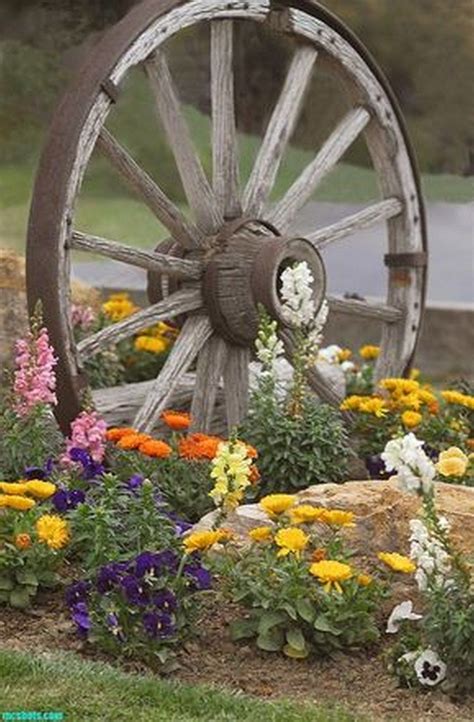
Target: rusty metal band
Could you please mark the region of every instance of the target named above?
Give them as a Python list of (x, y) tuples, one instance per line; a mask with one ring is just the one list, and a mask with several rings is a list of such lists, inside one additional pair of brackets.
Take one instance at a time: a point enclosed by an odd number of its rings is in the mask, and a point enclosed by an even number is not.
[(425, 252), (415, 252), (411, 253), (404, 253), (384, 254), (384, 264), (390, 268), (424, 268), (427, 266), (428, 258), (428, 254)]

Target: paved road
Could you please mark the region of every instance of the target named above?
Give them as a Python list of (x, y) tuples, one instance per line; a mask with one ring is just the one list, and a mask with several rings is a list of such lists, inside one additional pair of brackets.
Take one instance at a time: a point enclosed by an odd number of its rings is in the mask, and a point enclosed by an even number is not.
[[(430, 203), (427, 210), (430, 258), (429, 265), (428, 301), (439, 302), (474, 303), (474, 204)], [(383, 265), (383, 256), (386, 251), (385, 231), (377, 227), (359, 233), (339, 241), (324, 251), (324, 257), (327, 267), (330, 293), (354, 292), (364, 296), (384, 296), (386, 291), (386, 272)], [(96, 286), (140, 289), (145, 287), (145, 275), (143, 271), (113, 261), (76, 263), (74, 267), (75, 277)], [(357, 205), (312, 202), (306, 206), (298, 221), (297, 228), (299, 232), (327, 225), (349, 214), (356, 212), (361, 206)]]

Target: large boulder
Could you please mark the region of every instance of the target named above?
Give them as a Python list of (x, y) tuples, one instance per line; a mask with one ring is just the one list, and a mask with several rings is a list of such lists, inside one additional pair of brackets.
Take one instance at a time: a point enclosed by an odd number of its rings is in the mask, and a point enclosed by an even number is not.
[[(325, 484), (312, 486), (298, 493), (298, 503), (309, 503), (314, 505), (349, 510), (356, 514), (357, 526), (343, 531), (350, 539), (357, 553), (363, 556), (372, 555), (380, 550), (408, 552), (409, 521), (417, 516), (420, 510), (420, 500), (416, 495), (400, 491), (395, 481), (354, 481), (341, 484)], [(452, 537), (461, 550), (469, 554), (474, 554), (474, 488), (436, 482), (436, 505), (439, 512), (446, 516), (452, 527)], [(260, 525), (269, 523), (269, 519), (256, 503), (242, 506), (228, 517), (224, 526), (233, 530), (237, 535), (245, 537), (250, 529)], [(204, 517), (196, 527), (200, 529), (210, 528), (215, 520), (215, 511)]]

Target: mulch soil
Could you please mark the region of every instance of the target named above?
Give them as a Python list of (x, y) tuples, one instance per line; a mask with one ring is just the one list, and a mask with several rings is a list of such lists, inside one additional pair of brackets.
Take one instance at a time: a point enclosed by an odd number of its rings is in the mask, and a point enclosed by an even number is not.
[[(398, 687), (395, 679), (386, 670), (385, 650), (381, 644), (370, 652), (343, 654), (331, 659), (290, 660), (278, 654), (261, 652), (252, 643), (232, 643), (229, 632), (229, 623), (238, 617), (239, 611), (234, 605), (220, 603), (212, 593), (204, 604), (197, 626), (197, 634), (179, 653), (179, 668), (172, 677), (188, 683), (202, 683), (214, 685), (266, 699), (286, 698), (317, 703), (338, 703), (353, 713), (373, 722), (392, 720), (407, 722), (474, 722), (474, 696), (463, 700), (453, 699), (440, 690), (411, 690)], [(40, 596), (34, 609), (25, 612), (8, 608), (2, 608), (0, 619), (0, 648), (43, 653), (65, 650), (74, 652), (84, 658), (112, 661), (76, 638), (61, 592)], [(143, 665), (126, 662), (121, 665), (128, 671), (143, 672), (148, 670)]]

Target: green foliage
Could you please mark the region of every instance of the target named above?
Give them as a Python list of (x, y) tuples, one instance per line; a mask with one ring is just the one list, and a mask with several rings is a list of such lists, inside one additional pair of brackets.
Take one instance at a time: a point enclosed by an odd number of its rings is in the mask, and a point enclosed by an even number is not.
[(4, 409), (0, 409), (0, 480), (14, 480), (20, 477), (27, 466), (37, 466), (42, 467), (48, 458), (54, 457), (58, 454), (62, 442), (62, 438), (50, 408), (43, 405), (38, 405), (32, 409), (28, 416), (20, 418), (6, 402)]
[(346, 475), (348, 454), (348, 441), (345, 429), (339, 413), (327, 404), (319, 403), (309, 392), (303, 402), (302, 416), (292, 416), (288, 414), (284, 404), (257, 392), (251, 399), (250, 411), (239, 432), (241, 437), (258, 449), (258, 467), (262, 478), (258, 488), (262, 494), (278, 491), (286, 491), (297, 490), (313, 484), (343, 481)]
[(86, 503), (79, 504), (68, 516), (72, 527), (72, 550), (81, 561), (86, 570), (94, 569), (111, 560), (120, 560), (128, 558), (132, 552), (138, 553), (144, 550), (164, 548), (177, 543), (175, 524), (167, 517), (163, 505), (157, 503), (156, 490), (151, 481), (147, 480), (133, 491), (127, 488), (119, 478), (113, 474), (105, 474), (95, 488), (88, 491)]

